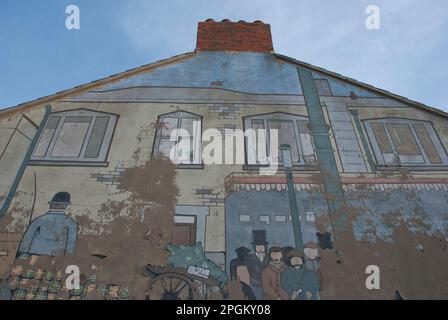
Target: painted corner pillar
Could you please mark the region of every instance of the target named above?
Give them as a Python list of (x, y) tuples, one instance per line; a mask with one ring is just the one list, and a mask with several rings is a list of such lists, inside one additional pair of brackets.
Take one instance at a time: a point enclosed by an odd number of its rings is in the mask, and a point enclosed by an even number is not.
[(316, 153), (319, 163), (319, 167), (324, 188), (330, 216), (332, 223), (332, 227), (337, 231), (343, 231), (347, 230), (347, 215), (344, 211), (346, 207), (345, 200), (340, 177), (336, 164), (336, 160), (329, 136), (329, 126), (326, 124), (322, 107), (314, 82), (311, 71), (298, 66), (297, 69), (308, 113), (310, 130), (314, 142)]
[(40, 124), (37, 128), (33, 138), (30, 143), (28, 147), (27, 151), (21, 163), (8, 194), (7, 194), (2, 206), (0, 209), (0, 218), (5, 215), (8, 210), (17, 189), (27, 166), (36, 145), (42, 132), (47, 121), (50, 116), (52, 109), (50, 105), (46, 105), (45, 108), (45, 112), (43, 118), (40, 123)]
[(359, 114), (358, 110), (350, 110), (350, 112), (354, 120), (356, 126), (356, 130), (357, 130), (361, 140), (368, 162), (371, 172), (375, 172), (376, 171), (376, 167), (373, 156), (370, 151), (367, 139), (364, 133), (361, 122), (359, 118)]

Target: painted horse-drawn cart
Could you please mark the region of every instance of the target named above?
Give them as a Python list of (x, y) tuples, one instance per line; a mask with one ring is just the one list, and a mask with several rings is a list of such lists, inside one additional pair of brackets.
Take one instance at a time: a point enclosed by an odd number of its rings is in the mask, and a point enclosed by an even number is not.
[(169, 245), (167, 248), (171, 254), (167, 266), (161, 266), (147, 265), (145, 268), (145, 274), (151, 278), (146, 293), (146, 300), (184, 300), (207, 299), (212, 292), (219, 291), (227, 280), (227, 275), (212, 261), (206, 258), (200, 241), (195, 246), (173, 246)]

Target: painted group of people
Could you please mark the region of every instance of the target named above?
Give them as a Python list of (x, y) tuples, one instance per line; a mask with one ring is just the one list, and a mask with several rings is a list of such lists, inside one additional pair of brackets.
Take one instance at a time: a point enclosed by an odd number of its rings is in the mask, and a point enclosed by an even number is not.
[(236, 280), (240, 282), (247, 298), (259, 300), (263, 299), (268, 300), (316, 300), (320, 299), (319, 292), (321, 286), (320, 265), (320, 259), (317, 245), (313, 243), (305, 243), (303, 251), (290, 247), (284, 247), (272, 246), (267, 250), (268, 244), (265, 240), (265, 234), (264, 230), (254, 230), (254, 243), (253, 241), (254, 252), (245, 247), (240, 247), (236, 249), (237, 258), (230, 261), (230, 272), (232, 280)]

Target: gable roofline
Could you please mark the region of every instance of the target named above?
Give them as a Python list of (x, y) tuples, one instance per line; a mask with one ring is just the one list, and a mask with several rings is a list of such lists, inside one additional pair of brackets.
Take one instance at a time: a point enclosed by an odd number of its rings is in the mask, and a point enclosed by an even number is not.
[[(84, 84), (33, 100), (0, 110), (0, 116), (19, 111), (23, 111), (37, 105), (50, 103), (56, 100), (107, 84), (119, 80), (151, 70), (156, 68), (162, 66), (181, 61), (192, 57), (197, 54), (197, 50), (173, 56), (169, 58), (160, 60), (121, 72)], [(408, 104), (437, 115), (448, 118), (448, 113), (441, 110), (390, 92), (342, 75), (284, 55), (273, 52), (273, 56), (281, 60), (313, 70), (346, 82), (350, 83), (381, 95), (386, 96), (403, 103)]]
[(169, 58), (160, 60), (134, 68), (130, 69), (87, 83), (49, 95), (42, 97), (10, 107), (0, 110), (0, 116), (19, 111), (23, 111), (35, 106), (38, 105), (50, 103), (57, 99), (59, 99), (91, 89), (125, 78), (142, 73), (155, 68), (190, 58), (196, 54), (195, 50), (194, 52), (189, 52), (173, 56)]
[(346, 76), (315, 66), (305, 62), (301, 61), (295, 59), (278, 53), (274, 53), (274, 56), (282, 60), (310, 69), (314, 71), (319, 72), (337, 79), (350, 83), (381, 95), (386, 96), (403, 103), (411, 105), (429, 112), (434, 113), (440, 116), (448, 118), (448, 113), (444, 111), (407, 98), (376, 87)]

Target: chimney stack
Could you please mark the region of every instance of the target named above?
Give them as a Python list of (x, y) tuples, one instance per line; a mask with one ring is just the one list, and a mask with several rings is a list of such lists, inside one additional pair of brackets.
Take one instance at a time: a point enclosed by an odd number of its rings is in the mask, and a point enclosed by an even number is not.
[(203, 51), (235, 51), (258, 52), (272, 52), (273, 48), (270, 25), (258, 20), (251, 23), (243, 21), (235, 22), (225, 19), (220, 22), (216, 22), (212, 19), (208, 19), (204, 22), (199, 22), (198, 25), (196, 50)]

